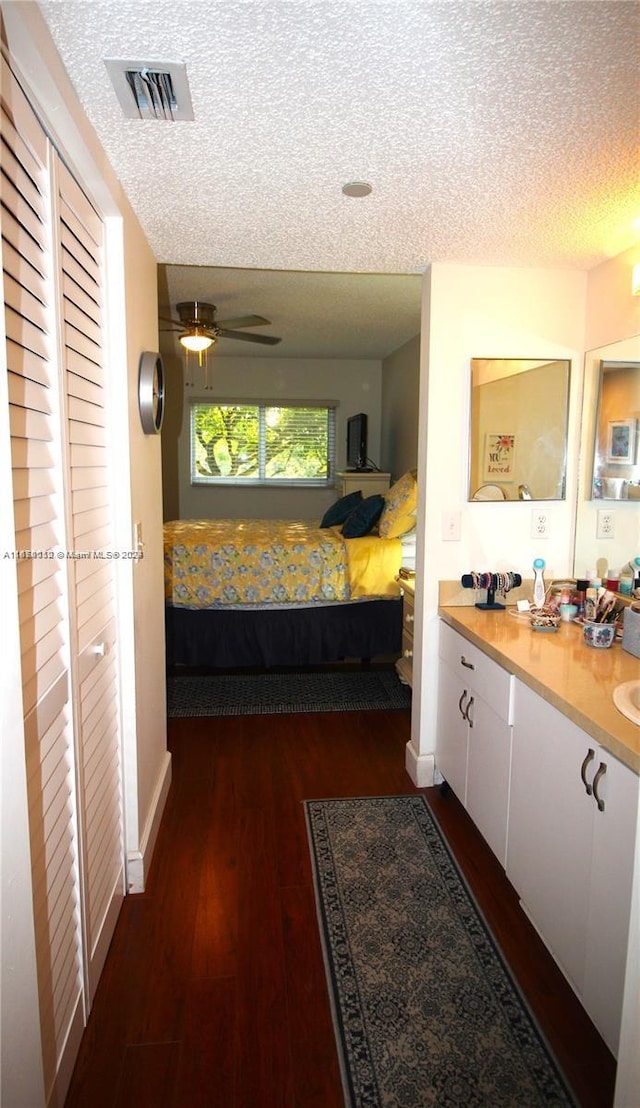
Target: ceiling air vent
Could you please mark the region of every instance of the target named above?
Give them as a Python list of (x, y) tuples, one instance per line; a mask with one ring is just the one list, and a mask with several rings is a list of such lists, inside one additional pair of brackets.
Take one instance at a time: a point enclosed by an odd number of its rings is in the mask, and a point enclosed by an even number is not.
[(172, 62), (131, 61), (122, 59), (104, 59), (105, 64), (124, 114), (127, 118), (136, 119), (178, 121), (194, 119), (192, 103), (184, 63)]

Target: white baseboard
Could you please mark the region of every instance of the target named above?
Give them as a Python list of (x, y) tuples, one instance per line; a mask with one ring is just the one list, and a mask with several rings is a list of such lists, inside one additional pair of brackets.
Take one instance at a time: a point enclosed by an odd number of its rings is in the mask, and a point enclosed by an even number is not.
[(418, 787), (428, 787), (434, 785), (434, 775), (435, 763), (433, 754), (417, 755), (411, 742), (406, 743), (405, 763), (405, 767), (413, 783)]
[(149, 869), (158, 833), (160, 822), (164, 809), (171, 781), (171, 754), (167, 750), (161, 771), (159, 775), (148, 818), (143, 831), (139, 849), (127, 851), (127, 893), (139, 893), (144, 892), (146, 875)]

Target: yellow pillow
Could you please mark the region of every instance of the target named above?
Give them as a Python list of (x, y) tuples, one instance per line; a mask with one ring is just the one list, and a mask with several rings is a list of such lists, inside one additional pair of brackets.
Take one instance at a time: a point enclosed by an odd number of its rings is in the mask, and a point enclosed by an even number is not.
[(379, 536), (386, 538), (391, 538), (400, 536), (414, 529), (416, 525), (417, 490), (416, 471), (408, 471), (397, 481), (385, 495), (385, 505), (379, 523)]

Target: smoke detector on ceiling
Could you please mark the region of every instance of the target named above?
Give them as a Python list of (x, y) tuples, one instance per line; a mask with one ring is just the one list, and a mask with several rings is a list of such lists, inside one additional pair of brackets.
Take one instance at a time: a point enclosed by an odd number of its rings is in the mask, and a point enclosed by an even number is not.
[(179, 62), (161, 62), (118, 59), (103, 59), (125, 117), (134, 119), (178, 121), (193, 120), (194, 116), (186, 72), (186, 64)]

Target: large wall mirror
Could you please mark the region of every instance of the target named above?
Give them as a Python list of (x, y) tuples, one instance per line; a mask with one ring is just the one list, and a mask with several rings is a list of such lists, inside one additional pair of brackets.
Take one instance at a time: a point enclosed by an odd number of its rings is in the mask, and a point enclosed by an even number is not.
[(594, 447), (592, 497), (598, 499), (640, 499), (640, 460), (638, 435), (640, 416), (640, 362), (610, 361), (602, 359), (600, 363), (598, 411)]
[[(640, 459), (638, 437), (640, 433), (640, 335), (586, 352), (585, 358), (575, 542), (574, 575), (583, 578), (603, 558), (614, 576), (632, 559), (640, 555)], [(600, 514), (606, 510), (613, 525), (603, 531)], [(635, 448), (635, 464), (627, 460), (633, 457)]]
[(471, 416), (469, 500), (560, 500), (565, 498), (570, 361), (537, 359), (471, 359)]

